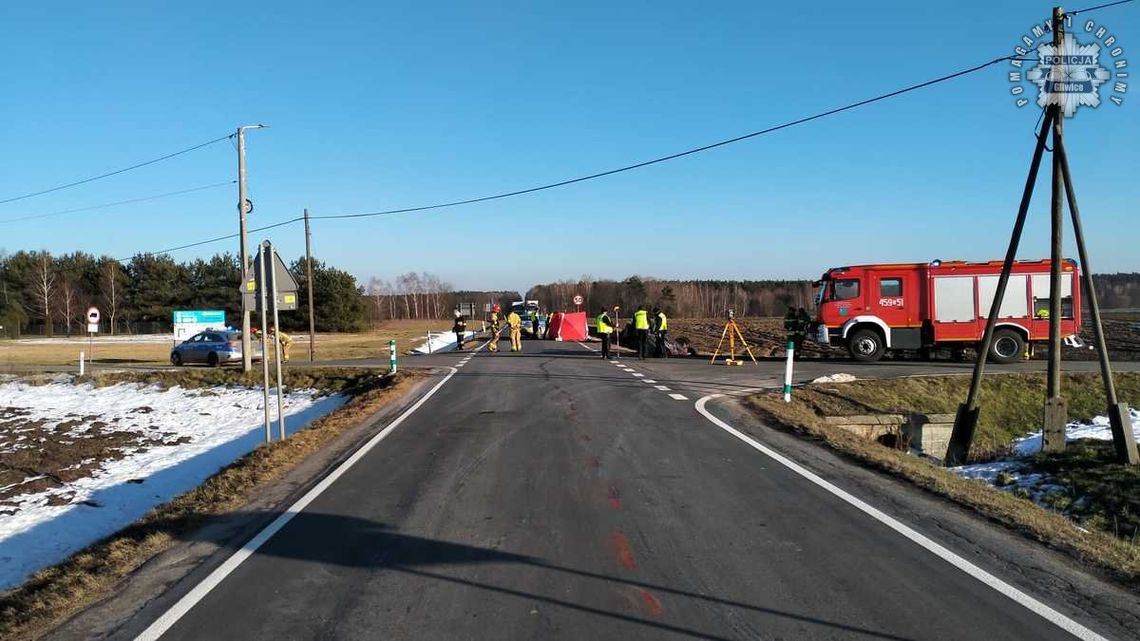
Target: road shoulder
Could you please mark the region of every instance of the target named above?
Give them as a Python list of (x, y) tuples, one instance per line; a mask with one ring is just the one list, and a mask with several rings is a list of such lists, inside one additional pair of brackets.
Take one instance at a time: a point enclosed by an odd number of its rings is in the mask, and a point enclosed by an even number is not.
[[(1129, 639), (1140, 625), (1140, 598), (1115, 584), (1076, 565), (1071, 557), (1029, 540), (946, 499), (882, 473), (866, 468), (836, 452), (789, 433), (767, 426), (737, 398), (722, 398), (708, 403), (708, 409), (718, 418), (911, 527), (966, 559), (1071, 618), (1113, 637)], [(911, 544), (900, 536), (899, 545)], [(995, 591), (994, 599), (1006, 599)], [(1021, 607), (1009, 600), (1009, 607)], [(875, 523), (868, 518), (869, 528)]]

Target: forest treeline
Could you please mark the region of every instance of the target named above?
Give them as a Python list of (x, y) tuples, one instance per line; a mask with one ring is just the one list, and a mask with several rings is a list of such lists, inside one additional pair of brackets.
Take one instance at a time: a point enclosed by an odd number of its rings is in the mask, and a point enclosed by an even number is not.
[[(240, 326), (239, 259), (228, 253), (181, 262), (170, 257), (140, 254), (127, 261), (80, 252), (57, 255), (44, 251), (21, 251), (9, 254), (0, 252), (0, 336), (41, 335), (83, 335), (86, 330), (86, 310), (93, 305), (101, 311), (100, 331), (106, 334), (171, 332), (173, 310), (225, 310), (228, 324)], [(519, 296), (513, 292), (459, 292), (433, 274), (408, 272), (390, 282), (375, 278), (362, 287), (351, 274), (313, 258), (315, 328), (319, 331), (349, 332), (367, 329), (382, 321), (394, 319), (447, 319), (458, 301), (476, 302), (481, 311), (484, 302), (494, 300), (508, 304)], [(280, 314), (283, 330), (308, 330), (306, 262), (303, 256), (289, 265), (299, 287), (298, 309)]]
[[(102, 310), (102, 333), (150, 333), (170, 331), (173, 310), (224, 309), (231, 324), (240, 325), (239, 260), (229, 252), (178, 263), (172, 257), (140, 254), (127, 261), (79, 252), (53, 255), (45, 251), (0, 252), (0, 336), (82, 334), (86, 328), (85, 311), (92, 305)], [(674, 280), (632, 276), (620, 281), (584, 278), (534, 286), (526, 295), (547, 310), (573, 310), (573, 296), (580, 295), (589, 314), (618, 305), (631, 312), (639, 305), (659, 306), (674, 318), (722, 317), (729, 308), (741, 316), (782, 316), (789, 307), (812, 307), (813, 289), (810, 280)], [(459, 291), (439, 277), (425, 272), (407, 272), (389, 280), (374, 278), (361, 285), (350, 273), (313, 259), (315, 325), (318, 331), (359, 331), (392, 319), (447, 319), (459, 302), (474, 303), (479, 317), (487, 303), (497, 302), (506, 307), (520, 295), (512, 291)], [(1140, 273), (1119, 273), (1094, 276), (1100, 303), (1106, 309), (1140, 309)], [(282, 328), (295, 330), (308, 328), (306, 264), (303, 256), (289, 265), (300, 287), (298, 310), (282, 314)]]

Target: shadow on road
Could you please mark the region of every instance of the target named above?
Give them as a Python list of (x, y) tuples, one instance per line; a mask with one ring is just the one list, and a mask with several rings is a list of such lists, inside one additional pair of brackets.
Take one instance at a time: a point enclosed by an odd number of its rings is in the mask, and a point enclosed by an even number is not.
[[(568, 581), (585, 580), (637, 588), (722, 607), (747, 611), (820, 627), (834, 634), (852, 634), (893, 641), (912, 641), (908, 638), (847, 624), (658, 584), (557, 565), (532, 556), (400, 533), (384, 524), (356, 517), (301, 511), (281, 531), (258, 550), (255, 555), (290, 559), (325, 565), (395, 572), (549, 604), (575, 611), (641, 625), (663, 631), (705, 639), (719, 640), (728, 638), (630, 614), (622, 608), (606, 609), (550, 595), (570, 593), (563, 584)], [(551, 594), (541, 594), (515, 589), (510, 583), (498, 584), (461, 575), (456, 569), (476, 564), (515, 564), (550, 573)], [(252, 512), (230, 516), (266, 522), (277, 515)], [(181, 537), (195, 541), (208, 540), (209, 527)], [(234, 550), (245, 542), (209, 541)]]

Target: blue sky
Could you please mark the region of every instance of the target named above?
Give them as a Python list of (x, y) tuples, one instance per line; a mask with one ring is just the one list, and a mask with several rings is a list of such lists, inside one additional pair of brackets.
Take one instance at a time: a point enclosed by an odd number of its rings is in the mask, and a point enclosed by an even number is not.
[[(163, 2), (5, 3), (1, 6), (0, 199), (112, 170), (230, 133), (239, 124), (266, 122), (273, 128), (247, 134), (253, 227), (298, 216), (305, 206), (318, 215), (406, 207), (496, 193), (599, 171), (731, 137), (1010, 54), (1020, 35), (1050, 13), (1044, 2), (864, 3), (523, 2), (415, 3)], [(971, 76), (821, 121), (642, 170), (532, 195), (430, 213), (314, 223), (314, 252), (363, 280), (423, 269), (463, 288), (512, 288), (583, 275), (721, 278), (817, 277), (828, 265), (938, 258), (993, 259), (1003, 256), (1033, 143), (1034, 107), (1014, 108), (1003, 63)], [(1067, 142), (1096, 271), (1139, 271), (1136, 225), (1140, 211), (1140, 121), (1131, 95), (1123, 104), (1083, 110), (1066, 122)], [(227, 186), (151, 202), (0, 226), (0, 249), (90, 250), (121, 257), (235, 232), (236, 188)], [(106, 203), (232, 180), (236, 172), (235, 149), (226, 141), (172, 160), (72, 189), (0, 206), (0, 219)], [(1140, 2), (1086, 14), (1116, 32), (1124, 49), (1140, 46)], [(1048, 172), (1044, 170), (1021, 254), (1028, 259), (1047, 256)], [(264, 233), (290, 258), (304, 252), (302, 227), (297, 225)], [(236, 240), (175, 253), (179, 260), (237, 248)]]

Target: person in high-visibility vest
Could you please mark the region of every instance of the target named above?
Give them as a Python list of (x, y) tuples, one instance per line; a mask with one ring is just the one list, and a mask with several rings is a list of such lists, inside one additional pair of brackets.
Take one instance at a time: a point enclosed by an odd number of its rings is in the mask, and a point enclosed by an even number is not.
[(658, 308), (654, 308), (653, 313), (654, 327), (656, 334), (656, 338), (655, 353), (657, 358), (667, 357), (666, 340), (668, 326), (666, 314)]
[(610, 359), (610, 343), (612, 334), (614, 330), (613, 323), (604, 309), (598, 316), (596, 320), (597, 332), (601, 339), (602, 343), (602, 359)]
[(512, 352), (518, 352), (522, 351), (521, 332), (521, 317), (512, 309), (507, 318), (507, 323), (509, 328)]
[(638, 345), (638, 354), (640, 360), (645, 360), (647, 353), (648, 337), (650, 326), (649, 315), (642, 305), (639, 305), (633, 316), (634, 328), (637, 337)]

